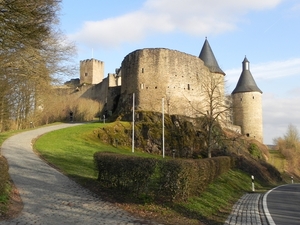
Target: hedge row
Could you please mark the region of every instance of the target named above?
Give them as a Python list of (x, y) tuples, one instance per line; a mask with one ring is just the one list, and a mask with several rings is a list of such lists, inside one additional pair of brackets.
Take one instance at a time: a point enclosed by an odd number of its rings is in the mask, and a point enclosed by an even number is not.
[(101, 181), (101, 185), (107, 188), (115, 188), (120, 190), (134, 193), (138, 193), (144, 191), (149, 183), (149, 180), (154, 173), (155, 167), (156, 169), (157, 160), (150, 158), (145, 158), (129, 156), (112, 153), (95, 153), (94, 157), (98, 172), (98, 180)]
[(233, 167), (233, 162), (230, 157), (223, 156), (221, 157), (216, 157), (208, 159), (190, 160), (173, 160), (163, 161), (160, 167), (160, 188), (163, 194), (161, 197), (163, 196), (168, 200), (174, 201), (175, 200), (184, 200), (192, 196), (199, 196), (213, 180), (223, 173), (226, 172)]
[(122, 155), (113, 153), (96, 152), (94, 156), (95, 163), (98, 171), (98, 179), (101, 186), (107, 188), (120, 190), (127, 194), (138, 195), (147, 195), (168, 201), (181, 201), (186, 199), (189, 197), (198, 195), (217, 177), (224, 172), (228, 171), (233, 165), (231, 158), (226, 156), (211, 158), (212, 159), (186, 160), (182, 159), (160, 160), (156, 159)]
[(2, 195), (4, 193), (6, 185), (9, 179), (8, 168), (8, 164), (6, 159), (0, 155), (0, 195)]

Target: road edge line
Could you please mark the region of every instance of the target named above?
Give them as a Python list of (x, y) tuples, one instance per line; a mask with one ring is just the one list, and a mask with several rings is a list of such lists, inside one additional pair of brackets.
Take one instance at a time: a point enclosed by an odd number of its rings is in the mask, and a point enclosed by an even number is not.
[(269, 224), (270, 225), (276, 225), (272, 217), (269, 212), (267, 205), (267, 200), (266, 200), (269, 193), (274, 190), (282, 186), (288, 185), (286, 183), (285, 185), (281, 185), (274, 188), (270, 190), (265, 194), (264, 193), (263, 200), (263, 209), (266, 217)]

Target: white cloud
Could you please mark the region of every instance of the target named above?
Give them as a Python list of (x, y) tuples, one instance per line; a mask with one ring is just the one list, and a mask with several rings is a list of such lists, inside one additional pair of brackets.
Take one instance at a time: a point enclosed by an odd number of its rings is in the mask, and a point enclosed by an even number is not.
[[(250, 70), (255, 80), (266, 80), (277, 79), (279, 78), (300, 75), (300, 58), (292, 58), (294, 59), (290, 59), (281, 61), (276, 61), (257, 64), (252, 65), (250, 62)], [(236, 68), (225, 71), (229, 84), (236, 83), (242, 71), (242, 65), (240, 68)]]
[(157, 32), (162, 33), (167, 32), (178, 31), (194, 35), (200, 35), (200, 36), (224, 32), (235, 29), (237, 24), (240, 20), (240, 16), (252, 10), (262, 10), (271, 8), (276, 6), (283, 0), (230, 0), (226, 1), (222, 0), (184, 0), (147, 0), (144, 5), (140, 10), (122, 16), (96, 21), (86, 21), (83, 26), (77, 33), (70, 35), (71, 39), (84, 43), (87, 45), (97, 47), (116, 47), (123, 43), (129, 43), (141, 40), (146, 36)]
[(300, 58), (293, 58), (295, 59), (289, 59), (284, 61), (280, 61), (270, 62), (256, 65), (252, 68), (258, 78), (261, 79), (271, 79), (283, 77), (296, 75), (300, 75)]
[(263, 95), (263, 110), (264, 132), (264, 143), (268, 144), (272, 144), (272, 140), (277, 137), (283, 137), (287, 129), (289, 124), (293, 124), (295, 126), (300, 130), (300, 95), (292, 95), (288, 98), (282, 98), (270, 93)]

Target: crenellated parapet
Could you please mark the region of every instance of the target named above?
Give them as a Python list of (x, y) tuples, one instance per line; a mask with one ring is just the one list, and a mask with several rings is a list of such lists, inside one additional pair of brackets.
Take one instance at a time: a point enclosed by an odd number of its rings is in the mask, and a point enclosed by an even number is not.
[(85, 60), (80, 61), (80, 83), (83, 84), (83, 83), (90, 84), (96, 84), (101, 83), (104, 77), (104, 62), (94, 59), (87, 59)]

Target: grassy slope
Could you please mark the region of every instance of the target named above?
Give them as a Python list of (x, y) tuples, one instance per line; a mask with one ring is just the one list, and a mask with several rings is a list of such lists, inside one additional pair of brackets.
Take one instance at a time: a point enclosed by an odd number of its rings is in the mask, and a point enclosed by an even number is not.
[[(153, 218), (166, 224), (201, 224), (200, 220), (210, 224), (222, 224), (231, 210), (232, 205), (236, 202), (239, 197), (246, 192), (251, 191), (251, 181), (248, 175), (238, 171), (232, 171), (223, 175), (208, 187), (208, 189), (201, 196), (191, 199), (185, 203), (174, 205), (157, 205), (154, 203), (141, 204), (125, 202), (119, 203), (120, 206), (133, 213), (149, 218)], [(119, 147), (115, 147), (101, 143), (94, 137), (93, 132), (96, 129), (102, 129), (103, 126), (109, 126), (109, 124), (95, 123), (88, 124), (64, 129), (48, 133), (39, 138), (36, 142), (34, 146), (45, 159), (57, 167), (66, 174), (74, 178), (83, 185), (90, 187), (95, 185), (96, 173), (94, 169), (93, 154), (98, 151), (112, 151), (127, 154), (132, 154), (131, 149)], [(148, 157), (152, 155), (139, 152), (133, 154), (142, 155)], [(256, 184), (258, 190), (263, 188), (258, 184)], [(114, 200), (114, 195), (109, 198)]]
[[(289, 163), (283, 155), (277, 150), (269, 150), (269, 163), (276, 167), (278, 170), (282, 175), (283, 180), (287, 183), (290, 183), (291, 181), (291, 174), (288, 174), (286, 171), (287, 164)], [(293, 178), (295, 182), (300, 182), (299, 178), (295, 177)]]

